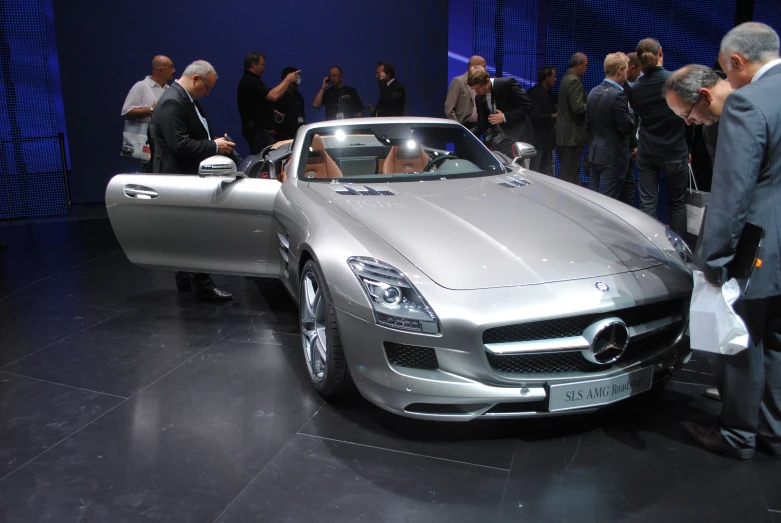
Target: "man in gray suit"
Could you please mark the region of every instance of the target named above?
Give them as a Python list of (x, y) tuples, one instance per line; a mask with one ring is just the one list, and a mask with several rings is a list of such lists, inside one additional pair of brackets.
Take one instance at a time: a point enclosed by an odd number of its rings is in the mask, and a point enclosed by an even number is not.
[(483, 57), (475, 55), (469, 58), (467, 70), (463, 74), (453, 78), (448, 89), (444, 109), (447, 118), (458, 122), (470, 129), (474, 128), (478, 122), (478, 118), (474, 92), (467, 84), (467, 77), (470, 70), (475, 67), (479, 66), (486, 67), (486, 62)]
[[(735, 91), (727, 98), (721, 117), (710, 203), (706, 216), (700, 245), (695, 255), (710, 285), (720, 286), (731, 277), (727, 265), (735, 258), (737, 244), (747, 222), (763, 227), (765, 232), (759, 254), (762, 264), (754, 269), (748, 288), (734, 306), (749, 331), (750, 346), (736, 355), (725, 357), (720, 423), (718, 428), (710, 428), (691, 423), (685, 423), (686, 430), (702, 446), (741, 460), (751, 460), (758, 441), (776, 458), (781, 458), (781, 105), (777, 102), (781, 87), (781, 60), (779, 56), (779, 37), (769, 26), (756, 23), (745, 23), (728, 32), (721, 43), (719, 61)], [(743, 289), (747, 282), (738, 280)]]
[(569, 60), (569, 70), (561, 80), (558, 103), (558, 112), (556, 128), (556, 146), (560, 163), (559, 179), (580, 185), (580, 164), (584, 145), (588, 143), (588, 133), (585, 126), (587, 99), (585, 88), (581, 80), (588, 66), (588, 58), (582, 53), (575, 53)]

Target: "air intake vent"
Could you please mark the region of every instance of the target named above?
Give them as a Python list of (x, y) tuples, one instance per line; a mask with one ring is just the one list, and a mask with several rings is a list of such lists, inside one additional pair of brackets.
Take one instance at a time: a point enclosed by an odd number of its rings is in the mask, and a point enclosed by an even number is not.
[(435, 349), (426, 347), (421, 347), (395, 343), (385, 341), (384, 346), (388, 360), (392, 365), (400, 367), (414, 368), (432, 370), (438, 369), (438, 362)]
[(512, 189), (526, 186), (530, 184), (530, 182), (524, 179), (510, 176), (512, 177), (499, 178), (498, 186), (499, 185), (503, 187)]
[(364, 189), (355, 189), (349, 186), (344, 186), (344, 188), (334, 191), (338, 194), (342, 195), (359, 196), (357, 195), (366, 196), (395, 196), (395, 193), (388, 190), (376, 190), (368, 186), (364, 186), (363, 185)]

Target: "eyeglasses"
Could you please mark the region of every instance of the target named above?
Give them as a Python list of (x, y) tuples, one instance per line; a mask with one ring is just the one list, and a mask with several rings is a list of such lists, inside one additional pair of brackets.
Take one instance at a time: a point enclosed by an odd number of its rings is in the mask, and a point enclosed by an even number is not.
[(206, 94), (209, 95), (214, 86), (212, 86), (210, 87), (203, 78), (199, 77), (199, 78), (204, 85), (206, 89)]
[(694, 108), (701, 98), (697, 97), (699, 98), (693, 103), (692, 104), (689, 111), (684, 115), (680, 115), (681, 119), (688, 120)]

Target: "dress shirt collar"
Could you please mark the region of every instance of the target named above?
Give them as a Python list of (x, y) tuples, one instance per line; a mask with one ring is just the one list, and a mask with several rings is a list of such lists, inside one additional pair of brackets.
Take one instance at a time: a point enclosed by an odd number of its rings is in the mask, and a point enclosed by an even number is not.
[(609, 83), (616, 87), (617, 88), (622, 91), (624, 90), (622, 86), (616, 82), (608, 78), (605, 78), (604, 81)]
[(777, 65), (781, 64), (781, 58), (770, 61), (767, 63), (758, 70), (752, 78), (752, 83), (758, 80), (769, 70), (773, 67)]

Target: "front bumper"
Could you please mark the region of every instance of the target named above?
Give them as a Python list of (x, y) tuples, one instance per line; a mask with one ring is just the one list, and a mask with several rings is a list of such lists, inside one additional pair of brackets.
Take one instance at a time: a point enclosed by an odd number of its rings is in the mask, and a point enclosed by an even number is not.
[[(343, 344), (353, 380), (363, 396), (385, 410), (408, 417), (447, 421), (467, 421), (477, 418), (511, 418), (558, 415), (592, 412), (606, 405), (556, 412), (549, 411), (550, 385), (568, 384), (614, 377), (648, 367), (653, 367), (653, 384), (664, 381), (687, 360), (690, 354), (688, 338), (682, 334), (639, 355), (597, 372), (509, 376), (492, 369), (482, 345), (473, 350), (441, 346), (443, 339), (435, 336), (421, 336), (382, 327), (357, 317), (337, 308), (337, 319)], [(384, 346), (384, 342), (430, 347), (435, 351), (439, 369), (434, 370), (402, 367), (390, 364)]]

